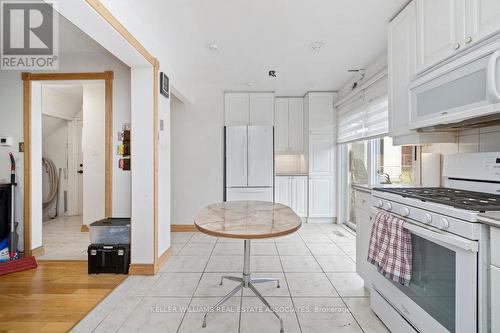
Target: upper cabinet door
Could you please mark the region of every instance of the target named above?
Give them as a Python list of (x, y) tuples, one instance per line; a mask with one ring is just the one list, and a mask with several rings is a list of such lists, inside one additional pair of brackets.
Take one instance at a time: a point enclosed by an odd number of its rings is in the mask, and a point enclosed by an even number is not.
[(472, 44), (496, 32), (500, 31), (500, 0), (465, 0), (466, 10), (466, 22), (467, 26), (464, 41), (463, 41), (465, 45)]
[(463, 47), (462, 42), (464, 31), (463, 5), (462, 0), (416, 0), (417, 8), (417, 67), (420, 72), (434, 65), (452, 55), (458, 50)]
[(309, 137), (309, 174), (312, 176), (331, 176), (333, 173), (333, 156), (335, 144), (332, 135), (315, 135)]
[(274, 167), (274, 158), (273, 135), (273, 126), (248, 126), (248, 187), (273, 187)]
[(289, 144), (289, 110), (289, 98), (276, 98), (275, 101), (275, 147), (276, 153), (281, 153), (288, 152)]
[(304, 106), (303, 98), (289, 98), (288, 109), (289, 126), (288, 133), (289, 151), (296, 153), (300, 153), (304, 151), (304, 117), (303, 104)]
[(249, 93), (249, 106), (250, 110), (249, 115), (249, 125), (256, 126), (265, 125), (274, 126), (274, 93)]
[(310, 133), (329, 133), (333, 132), (334, 128), (333, 115), (333, 93), (323, 92), (319, 93), (308, 93), (308, 99), (309, 103), (308, 107), (309, 129)]
[(249, 121), (249, 93), (226, 93), (225, 96), (224, 111), (225, 109), (225, 125), (227, 126), (248, 125)]
[(415, 52), (416, 42), (415, 2), (411, 2), (389, 25), (388, 45), (389, 97), (389, 113), (390, 131), (392, 136), (408, 135), (412, 133), (409, 129), (409, 120), (410, 116), (409, 103), (409, 87), (410, 77), (415, 74), (416, 68)]

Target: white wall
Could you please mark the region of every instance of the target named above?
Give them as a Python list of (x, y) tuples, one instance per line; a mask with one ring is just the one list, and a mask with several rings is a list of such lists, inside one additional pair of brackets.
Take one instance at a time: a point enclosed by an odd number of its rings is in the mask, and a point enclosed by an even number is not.
[(171, 150), (170, 146), (171, 142), (170, 112), (171, 110), (170, 105), (171, 99), (167, 99), (163, 96), (159, 95), (158, 107), (159, 115), (159, 122), (163, 121), (163, 130), (159, 129), (158, 160), (158, 255), (161, 256), (170, 246), (170, 231), (171, 209), (171, 160), (170, 156)]
[(212, 85), (195, 85), (192, 92), (192, 103), (183, 104), (173, 97), (171, 106), (172, 150), (171, 160), (172, 168), (172, 224), (193, 224), (193, 220), (196, 213), (205, 206), (212, 203), (222, 201), (223, 195), (223, 95), (224, 87)]
[(136, 68), (131, 69), (131, 104), (132, 108), (131, 117), (132, 126), (131, 131), (131, 167), (132, 171), (131, 186), (132, 190), (131, 211), (131, 264), (149, 264), (154, 262), (154, 229), (153, 224), (154, 218), (153, 214), (154, 210), (153, 148), (153, 102), (151, 96), (153, 89), (153, 68)]
[(105, 218), (105, 163), (105, 113), (103, 112), (105, 108), (105, 96), (103, 83), (97, 83), (95, 84), (85, 84), (83, 90), (83, 129), (82, 133), (83, 141), (83, 161), (84, 166), (83, 183), (83, 224), (88, 225), (93, 222)]

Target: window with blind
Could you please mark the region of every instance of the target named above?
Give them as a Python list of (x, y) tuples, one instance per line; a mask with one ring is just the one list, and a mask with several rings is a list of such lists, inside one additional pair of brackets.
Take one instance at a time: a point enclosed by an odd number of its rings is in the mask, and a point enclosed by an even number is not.
[(362, 90), (348, 101), (338, 107), (337, 114), (338, 133), (337, 138), (337, 143), (345, 143), (365, 139), (369, 139), (387, 134), (389, 130), (389, 123), (387, 85), (387, 76), (385, 75), (364, 90)]

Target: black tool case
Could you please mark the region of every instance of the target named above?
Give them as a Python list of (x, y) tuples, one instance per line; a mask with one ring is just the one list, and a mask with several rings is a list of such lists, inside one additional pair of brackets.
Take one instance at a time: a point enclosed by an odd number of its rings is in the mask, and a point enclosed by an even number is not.
[(128, 274), (128, 272), (130, 261), (130, 244), (114, 244), (110, 245), (100, 244), (91, 244), (88, 248), (88, 273), (91, 274), (105, 273)]

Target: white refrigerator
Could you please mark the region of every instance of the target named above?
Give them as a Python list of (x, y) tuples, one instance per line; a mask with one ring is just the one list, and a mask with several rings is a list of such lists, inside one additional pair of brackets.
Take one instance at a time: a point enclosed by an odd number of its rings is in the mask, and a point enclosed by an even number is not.
[(225, 201), (248, 200), (274, 201), (274, 131), (273, 126), (226, 126), (224, 138), (225, 144), (225, 173), (224, 177), (225, 197)]

